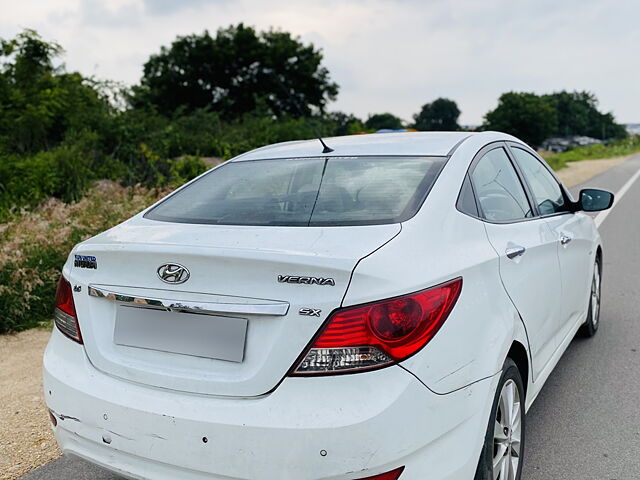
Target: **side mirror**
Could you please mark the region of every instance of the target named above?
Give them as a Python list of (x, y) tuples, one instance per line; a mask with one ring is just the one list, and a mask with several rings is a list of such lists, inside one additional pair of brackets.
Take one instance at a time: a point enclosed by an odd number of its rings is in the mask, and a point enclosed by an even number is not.
[(608, 191), (596, 189), (584, 189), (580, 191), (578, 203), (578, 209), (588, 212), (592, 212), (605, 210), (611, 207), (614, 201), (614, 195)]

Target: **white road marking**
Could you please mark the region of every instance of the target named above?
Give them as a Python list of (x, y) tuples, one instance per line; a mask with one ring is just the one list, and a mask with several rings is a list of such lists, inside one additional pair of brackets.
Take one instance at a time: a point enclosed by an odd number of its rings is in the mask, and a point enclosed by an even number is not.
[(619, 191), (614, 194), (615, 196), (614, 203), (610, 209), (601, 212), (596, 216), (595, 221), (595, 225), (599, 228), (602, 223), (613, 209), (619, 202), (626, 192), (630, 189), (633, 184), (640, 176), (640, 168), (621, 188)]

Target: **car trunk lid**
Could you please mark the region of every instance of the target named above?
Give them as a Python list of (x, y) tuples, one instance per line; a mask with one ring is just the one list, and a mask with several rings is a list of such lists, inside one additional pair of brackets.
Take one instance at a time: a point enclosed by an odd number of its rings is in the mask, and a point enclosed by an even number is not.
[[(340, 306), (356, 263), (399, 233), (400, 225), (333, 227), (262, 227), (174, 224), (136, 218), (79, 245), (71, 257), (71, 283), (76, 286), (75, 301), (87, 355), (95, 367), (109, 374), (135, 382), (168, 389), (223, 396), (250, 397), (267, 393), (276, 387), (332, 310)], [(182, 283), (164, 283), (157, 272), (165, 264), (187, 267), (190, 277)], [(73, 267), (74, 255), (82, 255), (82, 260)], [(96, 269), (87, 261), (94, 256)]]

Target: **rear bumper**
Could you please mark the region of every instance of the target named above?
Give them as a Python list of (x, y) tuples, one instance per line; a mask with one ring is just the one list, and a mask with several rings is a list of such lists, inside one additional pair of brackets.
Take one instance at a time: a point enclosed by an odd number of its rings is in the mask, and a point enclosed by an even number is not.
[(67, 339), (55, 329), (44, 356), (44, 386), (47, 405), (59, 419), (54, 431), (59, 445), (65, 453), (76, 455), (131, 478), (158, 479), (236, 479), (285, 480), (322, 479), (349, 480), (367, 477), (406, 465), (400, 480), (423, 480), (468, 479), (473, 477), (497, 378), (486, 380), (447, 395), (435, 395), (399, 366), (362, 374), (312, 378), (287, 378), (272, 394), (259, 398), (235, 399), (196, 395), (148, 387), (116, 379), (95, 369), (87, 359), (83, 347)]

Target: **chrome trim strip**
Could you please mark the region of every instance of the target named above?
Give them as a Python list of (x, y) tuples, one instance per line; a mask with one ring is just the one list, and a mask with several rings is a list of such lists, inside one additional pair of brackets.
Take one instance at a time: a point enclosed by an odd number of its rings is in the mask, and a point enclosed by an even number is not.
[(120, 293), (89, 285), (88, 290), (88, 295), (98, 298), (102, 298), (131, 306), (150, 307), (157, 307), (169, 310), (208, 314), (224, 313), (256, 315), (283, 316), (287, 314), (289, 308), (289, 304), (285, 302), (280, 303), (268, 304), (251, 303), (247, 304), (231, 303), (207, 302), (187, 302), (158, 298), (143, 298)]

